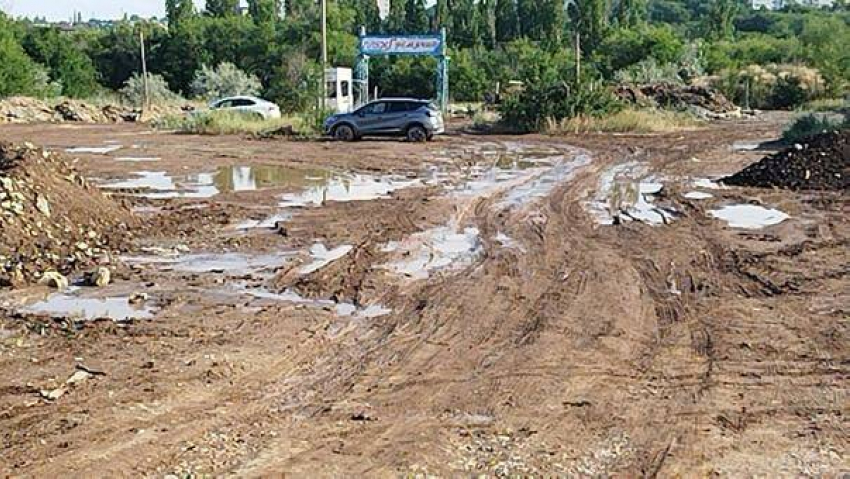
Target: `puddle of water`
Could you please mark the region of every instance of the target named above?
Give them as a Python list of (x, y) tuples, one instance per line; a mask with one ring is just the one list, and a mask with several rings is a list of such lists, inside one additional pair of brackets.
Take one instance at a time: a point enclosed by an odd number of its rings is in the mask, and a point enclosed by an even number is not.
[(123, 148), (123, 145), (108, 145), (110, 146), (92, 147), (75, 147), (66, 149), (66, 153), (79, 154), (96, 154), (105, 155)]
[(353, 246), (349, 245), (340, 246), (332, 250), (328, 250), (324, 244), (318, 243), (311, 247), (310, 254), (313, 262), (299, 269), (300, 275), (306, 275), (317, 271), (337, 260), (343, 257), (353, 250)]
[(364, 201), (387, 198), (392, 192), (421, 184), (421, 180), (412, 180), (390, 177), (375, 177), (370, 175), (356, 174), (349, 175), (335, 175), (325, 179), (315, 186), (310, 186), (299, 193), (283, 195), (279, 204), (282, 208), (320, 206), (327, 201), (343, 202), (358, 201)]
[(128, 156), (126, 157), (119, 157), (115, 158), (116, 161), (123, 162), (156, 162), (162, 159), (159, 157), (132, 157)]
[(137, 196), (152, 199), (191, 198), (209, 198), (218, 193), (217, 189), (210, 184), (191, 182), (181, 185), (177, 184), (171, 176), (165, 172), (147, 171), (139, 171), (136, 178), (103, 184), (101, 188), (110, 189), (136, 189), (145, 191)]
[(283, 265), (290, 255), (283, 254), (249, 255), (238, 253), (224, 253), (222, 254), (189, 254), (176, 257), (144, 256), (124, 256), (120, 259), (126, 263), (139, 265), (144, 264), (156, 265), (165, 271), (174, 271), (190, 273), (205, 273), (220, 272), (235, 275), (242, 275), (260, 272), (266, 270), (272, 270)]
[(85, 298), (74, 295), (71, 288), (67, 293), (60, 293), (52, 294), (44, 300), (23, 308), (23, 312), (38, 314), (47, 314), (65, 317), (92, 320), (106, 318), (118, 321), (132, 319), (150, 319), (155, 315), (152, 308), (145, 306), (137, 306), (129, 304), (129, 297), (95, 298)]
[(780, 210), (772, 209), (756, 205), (743, 204), (726, 206), (709, 212), (710, 216), (726, 221), (729, 226), (734, 228), (749, 229), (759, 229), (778, 224), (790, 218), (790, 216)]
[(401, 259), (382, 266), (394, 273), (416, 279), (426, 279), (434, 272), (444, 269), (461, 267), (471, 264), (483, 250), (479, 235), (479, 229), (470, 226), (462, 231), (449, 227), (438, 227), (426, 231), (414, 234), (398, 245), (396, 252), (400, 253)]
[(515, 240), (501, 232), (498, 232), (494, 239), (497, 242), (504, 248), (509, 249), (515, 249), (520, 251), (525, 252), (525, 248)]
[(612, 202), (612, 198), (619, 197), (618, 208), (621, 213), (617, 215), (621, 221), (638, 221), (654, 226), (667, 224), (674, 220), (673, 214), (654, 205), (655, 196), (663, 191), (664, 185), (658, 181), (646, 180), (641, 181), (637, 179), (645, 176), (649, 173), (648, 165), (643, 163), (629, 162), (612, 167), (601, 176), (594, 199), (585, 203), (586, 208), (595, 218), (598, 225), (613, 225), (615, 222)]
[(684, 194), (683, 196), (688, 199), (699, 200), (705, 200), (710, 199), (714, 197), (714, 195), (710, 193), (697, 191), (692, 191)]
[(375, 318), (391, 314), (392, 310), (380, 304), (371, 305), (364, 308), (359, 308), (353, 304), (349, 303), (336, 303), (330, 300), (312, 299), (305, 298), (293, 290), (286, 290), (281, 293), (275, 293), (264, 289), (252, 288), (248, 288), (243, 285), (238, 288), (246, 294), (255, 298), (260, 299), (298, 304), (314, 307), (324, 308), (328, 307), (333, 309), (336, 314), (343, 317), (371, 318)]
[(284, 222), (290, 220), (293, 216), (289, 213), (279, 213), (263, 220), (247, 220), (235, 226), (235, 228), (239, 230), (260, 229), (268, 229), (275, 228), (278, 222)]
[(530, 181), (526, 181), (510, 189), (498, 206), (503, 208), (519, 206), (527, 204), (537, 199), (544, 198), (551, 194), (556, 187), (571, 180), (579, 169), (592, 163), (590, 157), (586, 155), (579, 155), (569, 161), (561, 157), (555, 166), (534, 177)]
[(329, 171), (316, 169), (302, 169), (271, 165), (252, 165), (246, 166), (238, 165), (219, 168), (212, 177), (212, 183), (222, 192), (230, 192), (253, 191), (263, 189), (279, 187), (298, 188), (308, 188), (323, 185), (332, 175)]

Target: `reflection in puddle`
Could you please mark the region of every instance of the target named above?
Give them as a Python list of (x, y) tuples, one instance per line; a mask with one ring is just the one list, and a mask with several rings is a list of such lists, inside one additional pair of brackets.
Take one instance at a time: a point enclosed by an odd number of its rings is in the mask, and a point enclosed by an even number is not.
[(710, 211), (709, 214), (714, 217), (726, 221), (729, 226), (734, 228), (751, 229), (758, 229), (778, 224), (791, 217), (782, 211), (756, 205), (744, 204), (726, 206), (719, 209)]
[(279, 188), (283, 187), (297, 189), (314, 187), (325, 183), (332, 174), (326, 170), (312, 169), (301, 169), (269, 165), (251, 165), (249, 166), (230, 166), (220, 168), (211, 178), (212, 183), (222, 192), (230, 192), (253, 191), (270, 188)]
[(411, 180), (389, 177), (377, 177), (360, 174), (347, 174), (343, 175), (334, 175), (323, 180), (314, 186), (310, 186), (300, 193), (282, 195), (279, 207), (297, 207), (320, 206), (329, 201), (341, 202), (374, 200), (388, 197), (394, 191), (421, 184), (420, 180)]
[(208, 198), (218, 193), (217, 189), (210, 184), (195, 183), (177, 184), (172, 177), (165, 172), (139, 171), (136, 178), (104, 184), (102, 188), (109, 189), (144, 190), (139, 196), (151, 199), (194, 198)]
[(74, 295), (70, 288), (68, 293), (58, 293), (48, 296), (45, 300), (38, 302), (23, 309), (24, 312), (38, 314), (48, 314), (72, 318), (79, 318), (87, 320), (104, 319), (120, 320), (137, 319), (148, 319), (154, 316), (153, 309), (143, 305), (131, 305), (128, 297), (96, 298), (85, 298)]
[(112, 152), (122, 149), (124, 147), (121, 145), (109, 145), (111, 146), (93, 147), (75, 147), (66, 149), (66, 153), (91, 154), (96, 154), (105, 155)]

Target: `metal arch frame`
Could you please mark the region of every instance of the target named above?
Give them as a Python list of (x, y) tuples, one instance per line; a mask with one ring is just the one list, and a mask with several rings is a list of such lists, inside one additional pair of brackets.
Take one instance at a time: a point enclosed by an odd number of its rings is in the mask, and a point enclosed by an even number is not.
[[(439, 59), (436, 82), (437, 102), (443, 112), (448, 110), (449, 88), (449, 70), (450, 58), (447, 54), (447, 41), (446, 29), (442, 28), (438, 35), (369, 35), (370, 38), (392, 38), (400, 36), (415, 39), (440, 39), (440, 47), (435, 53), (400, 52), (384, 54), (380, 56), (431, 56)], [(353, 83), (356, 89), (357, 108), (370, 101), (369, 82), (369, 61), (371, 56), (363, 52), (363, 39), (368, 36), (364, 25), (359, 28), (358, 43), (360, 52), (355, 66)]]

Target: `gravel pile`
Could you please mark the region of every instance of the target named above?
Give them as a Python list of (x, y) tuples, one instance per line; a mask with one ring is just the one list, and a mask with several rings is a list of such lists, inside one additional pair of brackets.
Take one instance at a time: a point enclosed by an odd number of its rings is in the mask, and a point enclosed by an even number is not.
[(129, 209), (104, 195), (95, 187), (91, 185), (62, 157), (29, 144), (18, 145), (0, 142), (0, 260), (0, 287), (21, 286), (41, 280), (47, 272), (66, 274), (94, 265), (108, 263), (113, 253), (133, 239), (129, 229), (138, 225)]

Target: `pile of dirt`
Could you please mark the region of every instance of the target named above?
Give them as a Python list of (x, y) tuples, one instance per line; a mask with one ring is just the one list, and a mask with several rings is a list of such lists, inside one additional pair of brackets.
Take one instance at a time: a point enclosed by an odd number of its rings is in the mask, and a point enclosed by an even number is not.
[(102, 195), (98, 189), (92, 186), (61, 157), (29, 144), (18, 145), (0, 142), (0, 260), (0, 286), (19, 286), (38, 281), (46, 272), (57, 271), (65, 275), (82, 268), (109, 261), (111, 254), (131, 240), (131, 228), (137, 225), (129, 209)]
[(638, 86), (630, 85), (621, 85), (616, 90), (616, 94), (623, 100), (631, 104), (669, 108), (697, 108), (715, 114), (736, 114), (740, 109), (720, 92), (712, 88), (704, 86), (683, 86), (666, 83), (657, 83)]
[(728, 185), (787, 189), (796, 190), (850, 190), (850, 129), (826, 133), (812, 137), (805, 144), (797, 144), (778, 153), (768, 157), (721, 181)]
[(176, 105), (152, 107), (150, 111), (146, 112), (144, 121), (141, 110), (123, 105), (109, 104), (102, 106), (93, 105), (79, 100), (64, 100), (56, 104), (50, 104), (41, 100), (27, 97), (11, 97), (0, 101), (0, 123), (53, 123), (70, 122), (93, 123), (113, 123), (151, 121), (165, 116), (177, 114), (193, 108), (190, 106)]

